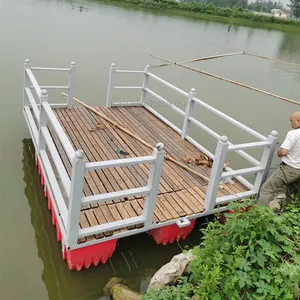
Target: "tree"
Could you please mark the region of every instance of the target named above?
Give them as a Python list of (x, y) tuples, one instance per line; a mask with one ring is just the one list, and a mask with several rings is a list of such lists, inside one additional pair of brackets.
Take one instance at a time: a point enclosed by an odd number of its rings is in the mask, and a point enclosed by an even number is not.
[(299, 17), (300, 17), (300, 0), (290, 0), (291, 4), (289, 5), (288, 5), (291, 9), (293, 13), (294, 16)]

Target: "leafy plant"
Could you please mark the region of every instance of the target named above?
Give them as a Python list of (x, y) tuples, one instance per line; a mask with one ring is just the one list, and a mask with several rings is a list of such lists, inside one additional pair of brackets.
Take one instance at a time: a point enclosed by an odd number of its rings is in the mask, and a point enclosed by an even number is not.
[(193, 300), (245, 299), (296, 299), (298, 294), (298, 286), (300, 282), (300, 207), (299, 202), (294, 202), (287, 206), (284, 212), (279, 215), (274, 213), (269, 208), (258, 206), (253, 206), (247, 212), (241, 207), (252, 204), (250, 202), (241, 204), (237, 203), (230, 206), (235, 213), (225, 213), (227, 221), (223, 225), (217, 221), (211, 223), (202, 231), (204, 235), (200, 245), (193, 249), (195, 258), (190, 264), (189, 268), (191, 273), (188, 277), (184, 277), (176, 287), (169, 287), (159, 292), (151, 292), (142, 299), (186, 299), (193, 294)]

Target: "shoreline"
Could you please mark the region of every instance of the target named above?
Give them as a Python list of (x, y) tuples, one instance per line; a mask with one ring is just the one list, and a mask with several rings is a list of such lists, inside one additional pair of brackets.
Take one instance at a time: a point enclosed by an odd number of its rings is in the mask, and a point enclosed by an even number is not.
[[(94, 0), (95, 2), (109, 4), (115, 6), (134, 9), (142, 11), (153, 12), (151, 13), (157, 14), (173, 16), (182, 16), (182, 17), (201, 21), (214, 22), (229, 25), (231, 20), (231, 16), (222, 16), (214, 14), (206, 13), (193, 12), (193, 11), (174, 8), (167, 8), (163, 7), (157, 8), (151, 8), (140, 5), (140, 0), (128, 0), (121, 2), (118, 0)], [(245, 18), (237, 17), (233, 21), (232, 27), (237, 26), (243, 26), (251, 28), (282, 31), (300, 33), (300, 21), (298, 21), (299, 25), (293, 25), (291, 20), (291, 24), (283, 24), (250, 20)]]

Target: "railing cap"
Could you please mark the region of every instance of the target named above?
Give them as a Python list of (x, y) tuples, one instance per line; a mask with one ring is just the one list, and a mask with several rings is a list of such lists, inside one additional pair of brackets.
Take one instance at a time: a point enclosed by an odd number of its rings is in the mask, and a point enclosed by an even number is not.
[(274, 130), (271, 132), (271, 135), (272, 137), (277, 138), (278, 136), (278, 132)]
[(194, 93), (196, 93), (196, 89), (195, 88), (191, 88), (190, 93), (196, 94)]
[(221, 136), (219, 140), (224, 143), (227, 143), (228, 141), (228, 137), (224, 135), (222, 136)]
[(71, 62), (71, 67), (75, 67), (76, 65), (76, 63), (75, 62)]
[(30, 64), (30, 59), (25, 59), (25, 63), (28, 64)]
[(156, 144), (156, 148), (159, 152), (160, 151), (164, 150), (164, 144), (160, 142)]
[(43, 96), (47, 96), (48, 94), (47, 90), (46, 89), (42, 89), (41, 92), (42, 97)]
[(115, 63), (113, 63), (112, 62), (111, 67), (115, 67)]
[(84, 155), (84, 154), (83, 150), (77, 150), (75, 153), (75, 157), (78, 159), (83, 159)]

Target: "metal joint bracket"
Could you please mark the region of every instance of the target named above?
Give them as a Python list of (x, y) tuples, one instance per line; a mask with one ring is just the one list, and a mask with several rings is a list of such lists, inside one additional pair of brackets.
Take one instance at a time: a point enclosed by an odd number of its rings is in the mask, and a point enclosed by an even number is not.
[(190, 225), (191, 224), (190, 220), (185, 217), (183, 218), (181, 218), (176, 221), (177, 226), (180, 228), (186, 227)]

